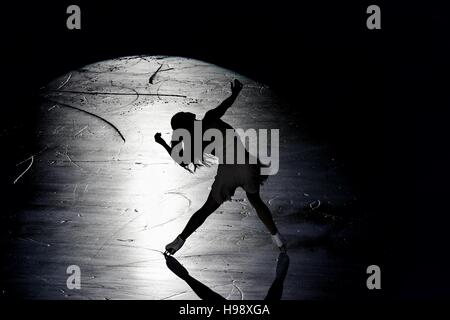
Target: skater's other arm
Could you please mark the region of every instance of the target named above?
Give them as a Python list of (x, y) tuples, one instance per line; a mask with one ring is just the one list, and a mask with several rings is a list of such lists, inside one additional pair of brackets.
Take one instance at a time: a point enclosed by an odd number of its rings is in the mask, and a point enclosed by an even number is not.
[[(181, 140), (180, 142), (172, 141), (170, 147), (162, 137), (160, 132), (159, 132), (155, 134), (154, 138), (157, 143), (164, 147), (164, 148), (173, 159), (182, 167), (192, 173), (193, 173), (193, 171), (190, 169), (188, 164), (180, 163), (173, 158), (172, 155), (172, 151), (175, 146), (179, 143), (181, 143)], [(181, 148), (180, 153), (179, 151), (181, 158), (183, 155), (183, 151)], [(194, 172), (197, 167), (197, 166), (194, 165)]]
[(239, 80), (235, 79), (234, 82), (231, 82), (231, 89), (232, 93), (231, 96), (226, 99), (217, 107), (208, 111), (205, 115), (203, 120), (205, 121), (212, 120), (220, 119), (231, 106), (234, 102), (242, 89), (243, 85), (242, 84)]
[(170, 147), (162, 137), (160, 132), (157, 132), (154, 136), (155, 142), (156, 142), (165, 148), (167, 152), (168, 152), (170, 156), (172, 151), (172, 147)]

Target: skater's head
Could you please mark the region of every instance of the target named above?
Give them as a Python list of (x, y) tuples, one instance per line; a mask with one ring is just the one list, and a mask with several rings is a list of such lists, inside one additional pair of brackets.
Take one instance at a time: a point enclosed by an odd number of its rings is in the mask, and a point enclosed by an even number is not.
[(193, 127), (194, 122), (196, 119), (196, 115), (192, 113), (188, 112), (177, 112), (171, 119), (171, 126), (173, 130), (179, 129), (183, 128), (188, 130)]

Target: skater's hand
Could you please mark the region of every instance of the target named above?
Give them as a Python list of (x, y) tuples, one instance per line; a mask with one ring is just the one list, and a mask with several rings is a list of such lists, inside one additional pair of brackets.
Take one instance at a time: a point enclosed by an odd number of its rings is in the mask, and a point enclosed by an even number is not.
[(242, 90), (243, 86), (243, 85), (239, 80), (235, 79), (234, 82), (231, 82), (231, 90), (233, 95), (238, 95), (241, 90)]
[(154, 136), (155, 142), (159, 143), (160, 144), (164, 143), (164, 139), (162, 137), (160, 132), (157, 132)]
[(195, 172), (191, 169), (190, 169), (189, 165), (185, 164), (180, 164), (181, 168), (182, 167), (190, 173), (192, 174)]
[(193, 164), (193, 171), (196, 172), (197, 168), (199, 168), (203, 166), (202, 164)]
[(182, 167), (190, 173), (193, 174), (196, 172), (197, 168), (201, 167), (203, 165), (199, 164), (192, 164), (192, 167), (191, 165), (181, 164), (180, 164)]

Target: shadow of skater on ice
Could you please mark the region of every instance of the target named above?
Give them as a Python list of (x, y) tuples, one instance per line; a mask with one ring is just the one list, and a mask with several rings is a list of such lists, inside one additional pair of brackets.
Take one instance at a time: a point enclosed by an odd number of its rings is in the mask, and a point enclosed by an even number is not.
[[(214, 291), (210, 288), (191, 276), (186, 268), (179, 263), (177, 259), (170, 255), (164, 254), (167, 266), (173, 273), (186, 282), (199, 297), (202, 300), (213, 302), (219, 302), (228, 300)], [(277, 261), (275, 278), (270, 287), (264, 300), (268, 301), (281, 300), (283, 292), (284, 281), (286, 277), (289, 266), (289, 257), (286, 252), (280, 252)]]

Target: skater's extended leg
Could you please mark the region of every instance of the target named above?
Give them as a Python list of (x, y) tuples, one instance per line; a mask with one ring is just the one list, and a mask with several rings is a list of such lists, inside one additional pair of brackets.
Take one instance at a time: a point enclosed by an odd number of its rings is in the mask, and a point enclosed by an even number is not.
[(249, 201), (256, 211), (258, 216), (267, 228), (271, 234), (271, 235), (275, 235), (278, 231), (276, 226), (273, 220), (272, 215), (269, 209), (265, 203), (263, 201), (260, 196), (259, 192), (253, 193), (251, 193), (247, 192), (246, 194)]
[(286, 251), (285, 241), (278, 231), (278, 230), (273, 220), (272, 214), (266, 204), (262, 200), (260, 196), (259, 192), (251, 193), (247, 192), (247, 197), (252, 206), (254, 207), (259, 217), (269, 231), (272, 237), (273, 242), (283, 251)]
[(207, 200), (203, 206), (199, 210), (194, 213), (188, 222), (186, 226), (180, 235), (171, 243), (166, 246), (166, 251), (172, 254), (179, 250), (184, 243), (187, 238), (197, 229), (203, 224), (207, 217), (215, 211), (221, 204), (215, 201), (210, 195)]

